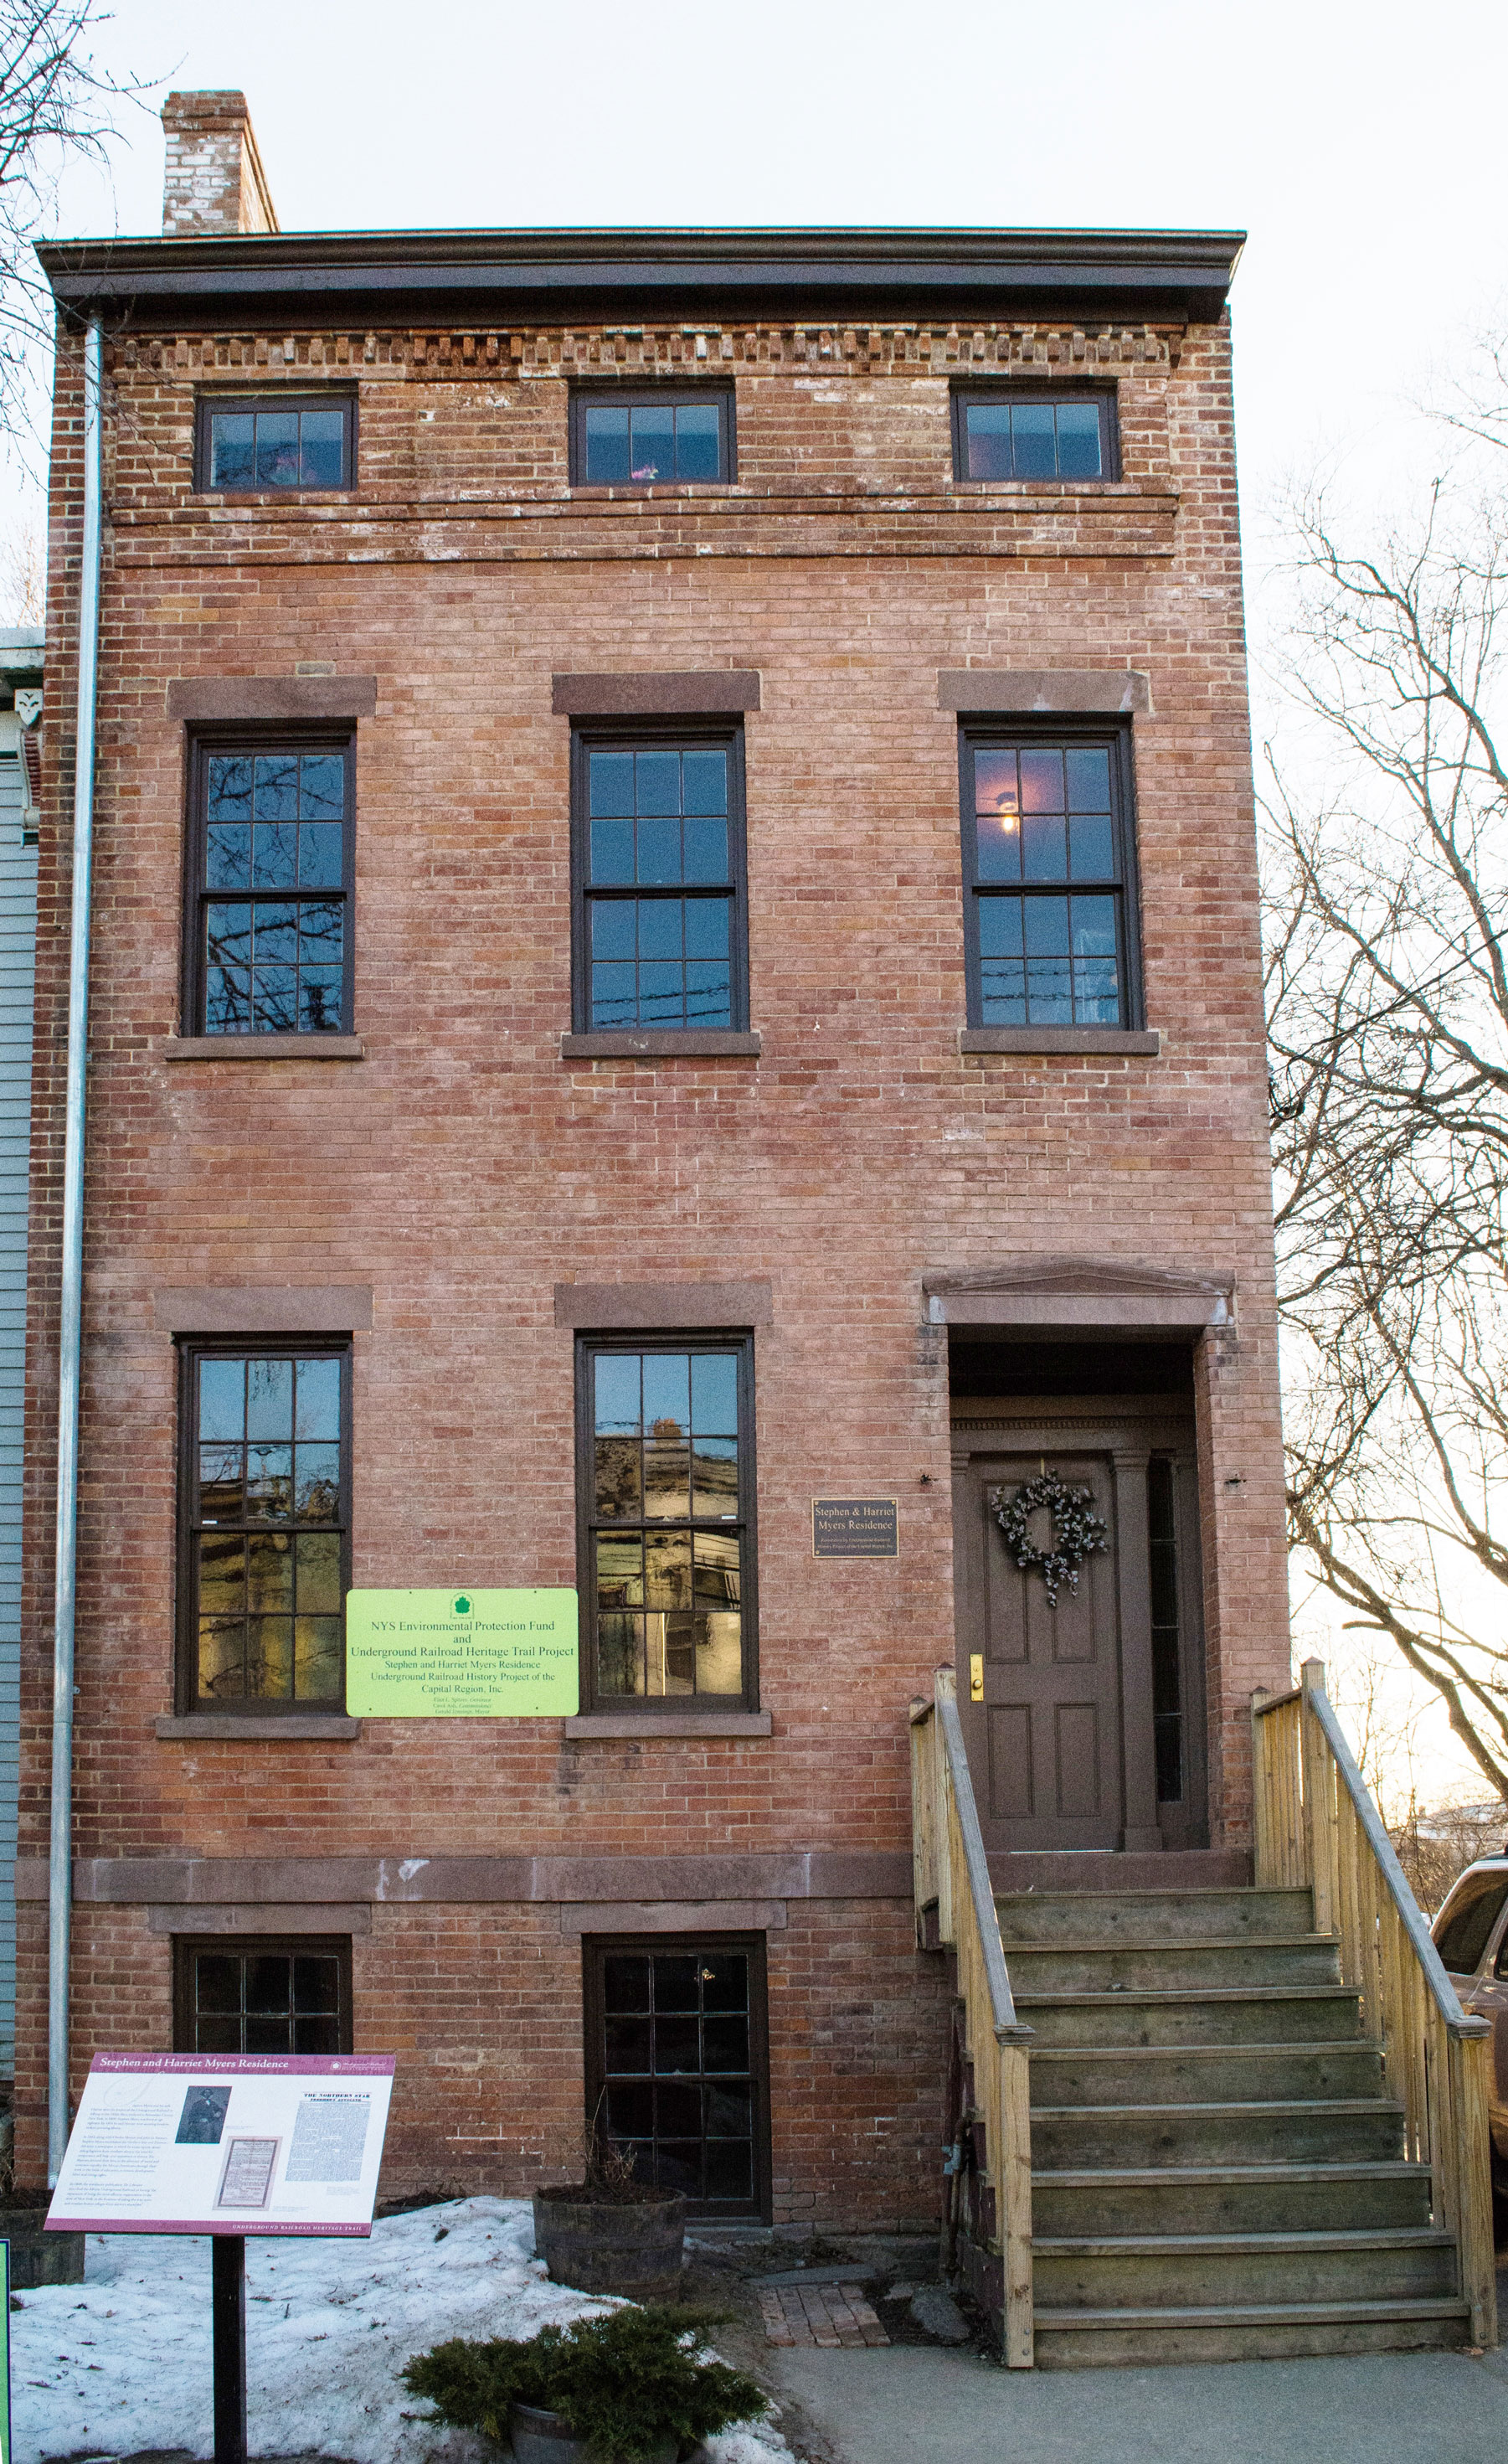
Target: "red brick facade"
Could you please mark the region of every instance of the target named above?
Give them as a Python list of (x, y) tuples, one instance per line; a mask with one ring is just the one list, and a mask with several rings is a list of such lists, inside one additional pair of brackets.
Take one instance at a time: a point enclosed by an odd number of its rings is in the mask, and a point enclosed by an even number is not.
[[(1196, 1341), (1214, 1846), (1247, 1839), (1246, 1701), (1285, 1670), (1284, 1570), (1254, 838), (1226, 324), (1052, 311), (821, 325), (797, 299), (779, 321), (705, 315), (635, 326), (175, 328), (141, 314), (110, 340), (85, 1287), (73, 2055), (168, 2041), (172, 1934), (189, 1897), (254, 1930), (289, 1914), (353, 1935), (355, 2042), (399, 2057), (384, 2192), (431, 2184), (526, 2190), (581, 2103), (580, 1908), (767, 1931), (775, 2213), (828, 2223), (929, 2218), (935, 2210), (946, 1984), (912, 1949), (907, 1704), (953, 1653), (948, 1349), (923, 1283), (1037, 1257), (1235, 1278), (1235, 1323)], [(556, 1322), (557, 1284), (768, 1282), (771, 1322), (756, 1327), (761, 1734), (568, 1738), (558, 1722), (373, 1722), (343, 1740), (159, 1735), (173, 1705), (176, 1357), (154, 1295), (180, 1287), (370, 1287), (372, 1325), (355, 1331), (355, 1580), (361, 1585), (575, 1583), (572, 1332)], [(556, 674), (756, 670), (760, 706), (746, 716), (751, 1012), (759, 1056), (562, 1059), (570, 1014), (569, 720), (552, 714)], [(938, 676), (956, 670), (1144, 673), (1134, 745), (1147, 1017), (1161, 1053), (965, 1053), (956, 726)], [(356, 1059), (177, 1060), (186, 732), (171, 683), (375, 677), (375, 714), (357, 724)], [(18, 2099), (19, 2178), (41, 2172), (57, 1246), (79, 495), (79, 385), (70, 350), (57, 390), (37, 1003)], [(651, 495), (568, 488), (566, 390), (574, 373), (722, 372), (737, 385), (737, 483)], [(952, 484), (949, 381), (966, 371), (1098, 373), (1117, 387), (1124, 475), (1117, 483)], [(356, 385), (360, 484), (352, 497), (228, 502), (191, 493), (195, 390)], [(897, 1497), (901, 1553), (892, 1563), (813, 1559), (815, 1494)]]

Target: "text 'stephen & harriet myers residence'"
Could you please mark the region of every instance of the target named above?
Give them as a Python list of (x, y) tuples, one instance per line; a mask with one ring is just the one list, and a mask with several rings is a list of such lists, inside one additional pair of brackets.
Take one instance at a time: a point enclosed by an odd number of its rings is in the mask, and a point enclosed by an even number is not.
[[(398, 2057), (385, 2189), (529, 2190), (595, 2110), (704, 2219), (929, 2228), (942, 2216), (1016, 2363), (1482, 2340), (1465, 2156), (1453, 2173), (1404, 2094), (1283, 1746), (1319, 1685), (1253, 1720), (1254, 1692), (1286, 1695), (1285, 1573), (1257, 914), (1226, 300), (1238, 236), (1213, 232), (474, 231), (286, 236), (238, 95), (170, 98), (164, 236), (44, 251), (59, 307), (36, 1025), (17, 2081), (19, 2180), (44, 2170), (93, 2052), (118, 2046), (391, 2052)], [(579, 1685), (552, 1716), (374, 1716), (348, 1690), (347, 1593), (427, 1588), (463, 1619), (474, 1592), (576, 1589)], [(55, 1722), (55, 1529), (70, 1461), (66, 1075), (76, 800), (94, 827), (73, 1683)], [(98, 573), (98, 692), (79, 696)]]

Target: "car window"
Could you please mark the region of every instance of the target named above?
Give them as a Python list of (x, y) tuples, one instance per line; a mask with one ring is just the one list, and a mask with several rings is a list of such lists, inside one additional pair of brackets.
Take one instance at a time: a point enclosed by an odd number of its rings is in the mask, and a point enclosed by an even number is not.
[(1497, 1868), (1464, 1879), (1451, 1898), (1434, 1929), (1434, 1938), (1443, 1966), (1452, 1973), (1468, 1977), (1475, 1972), (1508, 1890), (1508, 1869)]

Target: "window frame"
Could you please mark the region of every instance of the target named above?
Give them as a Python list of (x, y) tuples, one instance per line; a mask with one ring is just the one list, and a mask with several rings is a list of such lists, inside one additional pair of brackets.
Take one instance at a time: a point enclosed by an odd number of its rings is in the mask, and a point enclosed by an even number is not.
[[(620, 383), (609, 380), (572, 385), (568, 408), (568, 483), (571, 488), (636, 495), (672, 494), (691, 490), (736, 485), (736, 393), (732, 378), (673, 378), (646, 384)], [(612, 402), (631, 408), (640, 404), (660, 404), (669, 400), (673, 406), (682, 401), (713, 401), (719, 411), (719, 452), (722, 469), (715, 479), (697, 479), (599, 481), (586, 477), (585, 409)]]
[[(355, 1011), (355, 854), (357, 778), (357, 730), (348, 723), (292, 721), (204, 726), (190, 731), (186, 774), (186, 815), (184, 835), (182, 951), (180, 972), (180, 1033), (186, 1037), (206, 1037), (207, 963), (203, 910), (211, 896), (238, 898), (244, 893), (210, 891), (208, 883), (208, 764), (212, 756), (319, 751), (342, 754), (345, 764), (345, 809), (339, 894), (343, 907), (341, 1015), (338, 1028), (276, 1030), (249, 1027), (234, 1033), (274, 1048), (276, 1037), (292, 1033), (317, 1052), (331, 1034), (351, 1035)], [(278, 892), (244, 892), (248, 902)]]
[[(958, 780), (967, 1027), (988, 1030), (1001, 1023), (983, 1017), (978, 915), (981, 897), (1099, 894), (1110, 890), (1120, 902), (1122, 974), (1122, 1017), (1115, 1025), (1095, 1023), (1012, 1026), (1004, 1032), (1114, 1036), (1145, 1027), (1141, 931), (1141, 907), (1132, 727), (1129, 718), (1060, 714), (1038, 717), (1018, 713), (969, 714), (960, 719), (958, 733)], [(1057, 746), (1105, 746), (1110, 752), (1112, 838), (1121, 869), (1114, 883), (1060, 881), (993, 885), (981, 892), (977, 878), (973, 758), (976, 751), (1010, 745), (1045, 748)]]
[[(274, 1721), (289, 1717), (345, 1719), (345, 1600), (352, 1587), (353, 1422), (353, 1342), (350, 1333), (309, 1332), (281, 1335), (254, 1334), (179, 1335), (174, 1339), (178, 1356), (178, 1522), (176, 1553), (175, 1702), (179, 1716), (216, 1716)], [(197, 1366), (202, 1359), (214, 1358), (339, 1357), (346, 1366), (341, 1382), (340, 1486), (341, 1682), (339, 1695), (319, 1698), (201, 1697), (198, 1688), (197, 1484), (199, 1441)]]
[(267, 1955), (337, 1957), (340, 1966), (340, 2057), (353, 2054), (352, 1936), (289, 1933), (219, 1935), (207, 1933), (173, 1935), (172, 2022), (175, 2053), (195, 2056), (209, 2064), (220, 2058), (211, 2054), (200, 2055), (191, 2041), (194, 2008), (192, 1988), (193, 1959), (201, 1954), (246, 1957)]
[(754, 2198), (750, 2202), (688, 2201), (688, 2216), (707, 2221), (773, 2220), (772, 2103), (768, 1992), (768, 1944), (764, 1932), (708, 1931), (699, 1933), (656, 1933), (591, 1934), (582, 1936), (583, 2071), (586, 2123), (591, 2128), (605, 2092), (603, 1958), (620, 1952), (699, 1954), (717, 1951), (744, 1953), (750, 1961), (750, 2076), (754, 2084), (756, 2112), (754, 2135)]
[[(754, 1356), (754, 1331), (645, 1327), (640, 1329), (578, 1331), (574, 1347), (578, 1590), (583, 1605), (579, 1644), (581, 1713), (617, 1714), (651, 1722), (700, 1708), (721, 1713), (759, 1709)], [(740, 1569), (740, 1627), (742, 1691), (737, 1695), (623, 1695), (598, 1690), (597, 1599), (594, 1535), (599, 1526), (593, 1511), (595, 1485), (595, 1387), (588, 1370), (598, 1355), (683, 1351), (737, 1352)], [(615, 1528), (643, 1530), (652, 1527), (642, 1521)], [(699, 1528), (688, 1515), (684, 1529)]]
[[(1121, 481), (1123, 474), (1116, 385), (1001, 377), (954, 379), (951, 388), (951, 415), (953, 483), (985, 489), (1021, 486), (1087, 487)], [(1099, 407), (1102, 470), (1096, 477), (973, 477), (968, 471), (967, 408), (973, 403), (997, 404), (1010, 401), (1095, 402)]]
[[(638, 1033), (692, 1038), (710, 1032), (749, 1033), (749, 929), (744, 728), (740, 715), (673, 715), (669, 717), (572, 719), (570, 781), (573, 1033)], [(730, 907), (731, 1016), (725, 1025), (710, 1030), (705, 1023), (656, 1025), (641, 1022), (623, 1027), (594, 1027), (591, 1015), (590, 913), (597, 895), (590, 887), (590, 825), (587, 760), (592, 751), (686, 750), (718, 746), (729, 754), (729, 878), (726, 890), (714, 885), (666, 885), (663, 897), (727, 896)], [(607, 886), (607, 894), (626, 899), (644, 894), (637, 884)], [(649, 885), (648, 896), (661, 894)]]
[[(358, 483), (358, 392), (354, 386), (293, 389), (273, 388), (220, 392), (212, 388), (201, 390), (195, 400), (192, 493), (215, 495), (235, 502), (273, 500), (354, 494)], [(211, 456), (210, 419), (214, 414), (254, 412), (273, 408), (289, 411), (339, 409), (343, 419), (342, 451), (346, 477), (335, 488), (280, 487), (217, 490), (210, 483)]]

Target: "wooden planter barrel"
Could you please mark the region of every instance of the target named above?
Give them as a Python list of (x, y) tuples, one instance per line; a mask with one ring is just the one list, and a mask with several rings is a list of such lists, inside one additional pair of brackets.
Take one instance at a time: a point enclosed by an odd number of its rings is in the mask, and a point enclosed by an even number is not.
[(638, 2203), (617, 2204), (536, 2190), (534, 2197), (535, 2246), (553, 2280), (588, 2292), (610, 2292), (644, 2299), (672, 2299), (680, 2290), (687, 2200), (680, 2192)]

